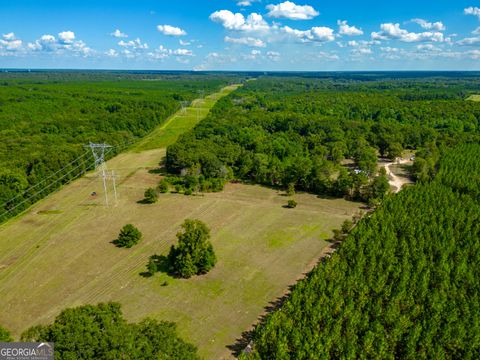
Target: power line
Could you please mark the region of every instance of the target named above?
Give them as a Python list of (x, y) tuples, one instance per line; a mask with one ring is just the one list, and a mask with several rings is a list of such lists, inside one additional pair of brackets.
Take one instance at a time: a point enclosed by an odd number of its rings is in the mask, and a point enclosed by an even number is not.
[[(9, 209), (0, 215), (0, 219), (1, 218), (8, 213), (10, 213), (21, 205), (25, 203), (37, 195), (41, 193), (45, 190), (49, 188), (63, 179), (68, 175), (80, 167), (87, 164), (89, 160), (87, 160), (82, 163), (68, 172), (64, 174), (64, 175), (48, 185), (43, 188), (14, 206), (14, 207)], [(73, 179), (75, 179), (80, 175), (84, 173), (83, 169), (81, 172), (73, 177)]]
[(69, 163), (46, 178), (37, 183), (29, 188), (23, 191), (23, 193), (19, 194), (5, 202), (4, 204), (0, 205), (0, 209), (6, 205), (16, 199), (23, 196), (29, 192), (30, 191), (37, 187), (41, 184), (48, 180), (79, 160), (87, 155), (88, 155), (88, 153), (84, 153), (84, 154), (80, 156), (73, 160)]

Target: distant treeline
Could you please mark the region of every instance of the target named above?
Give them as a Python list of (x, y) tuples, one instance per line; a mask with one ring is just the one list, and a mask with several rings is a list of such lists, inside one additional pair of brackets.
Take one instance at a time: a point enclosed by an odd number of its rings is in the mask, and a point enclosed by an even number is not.
[[(466, 94), (480, 87), (477, 78), (442, 78), (358, 81), (345, 77), (326, 79), (274, 78), (264, 77), (258, 80), (247, 82), (245, 86), (218, 102), (209, 116), (192, 131), (183, 135), (167, 152), (167, 169), (174, 173), (198, 171), (207, 178), (231, 177), (267, 185), (285, 188), (289, 186), (315, 193), (347, 197), (366, 201), (377, 194), (372, 189), (378, 155), (394, 158), (401, 155), (404, 150), (436, 149), (460, 143), (480, 141), (480, 103), (465, 101)], [(418, 165), (418, 177), (427, 170)], [(351, 158), (356, 165), (345, 166)]]
[(200, 96), (199, 91), (203, 91), (207, 94), (218, 90), (234, 78), (223, 77), (170, 75), (163, 77), (158, 75), (148, 81), (130, 74), (126, 80), (122, 74), (70, 73), (66, 72), (54, 73), (17, 74), (13, 77), (10, 73), (0, 75), (0, 222), (23, 210), (36, 201), (91, 167), (93, 163), (92, 157), (83, 146), (89, 142), (105, 142), (114, 146), (107, 156), (111, 156), (145, 135), (180, 107), (180, 101), (190, 101)]
[(477, 359), (480, 351), (480, 244), (480, 211), (478, 158), (480, 149), (478, 145), (461, 145), (445, 153), (437, 164), (438, 173), (433, 181), (408, 188), (397, 195), (390, 197), (372, 214), (358, 224), (333, 256), (320, 264), (303, 280), (298, 283), (280, 309), (272, 313), (254, 331), (254, 352), (245, 357), (252, 359), (311, 359), (314, 353), (316, 358), (449, 359)]

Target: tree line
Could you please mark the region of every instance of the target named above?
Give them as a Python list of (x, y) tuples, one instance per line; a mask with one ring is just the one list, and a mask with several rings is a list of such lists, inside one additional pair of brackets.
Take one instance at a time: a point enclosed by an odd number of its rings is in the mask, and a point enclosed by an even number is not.
[(436, 147), (451, 146), (458, 143), (480, 141), (480, 104), (466, 101), (457, 93), (478, 87), (475, 79), (434, 80), (414, 79), (399, 81), (355, 81), (351, 79), (278, 79), (267, 77), (255, 81), (247, 82), (245, 86), (218, 102), (208, 117), (167, 149), (166, 167), (172, 173), (198, 174), (207, 179), (238, 179), (276, 187), (286, 188), (292, 185), (299, 190), (365, 201), (376, 198), (373, 182), (377, 175), (377, 160), (380, 155), (392, 159), (402, 155), (405, 149), (419, 151), (432, 145)]
[(478, 194), (478, 159), (480, 145), (469, 144), (450, 149), (439, 159), (438, 172), (434, 180), (407, 188), (397, 195), (388, 197), (376, 211), (362, 220), (350, 233), (332, 258), (322, 262), (303, 280), (296, 284), (288, 298), (280, 308), (269, 315), (254, 331), (254, 352), (242, 356), (253, 359), (309, 359), (314, 353), (316, 358), (357, 358), (414, 359), (441, 358), (472, 359), (477, 357), (480, 350), (480, 282), (480, 201)]
[(148, 77), (131, 74), (101, 73), (50, 73), (41, 72), (33, 74), (0, 74), (0, 222), (21, 211), (67, 182), (92, 168), (93, 159), (82, 146), (91, 142), (106, 142), (114, 146), (107, 154), (109, 158), (145, 135), (179, 108), (179, 101), (190, 101), (199, 96), (199, 91), (204, 90), (206, 94), (217, 90), (228, 82), (230, 78), (219, 76), (166, 76), (152, 75)]

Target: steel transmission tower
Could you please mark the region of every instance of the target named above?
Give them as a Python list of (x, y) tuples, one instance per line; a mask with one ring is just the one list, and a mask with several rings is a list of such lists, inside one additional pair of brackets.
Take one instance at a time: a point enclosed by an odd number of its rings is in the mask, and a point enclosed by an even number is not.
[(109, 175), (105, 161), (105, 150), (113, 147), (112, 146), (104, 143), (100, 144), (92, 143), (90, 141), (89, 145), (85, 145), (86, 148), (90, 148), (94, 158), (94, 167), (96, 171), (100, 167), (100, 173), (102, 178), (104, 191), (105, 195), (105, 203), (107, 207), (109, 206), (107, 186), (107, 180), (112, 179), (113, 183), (115, 202), (117, 202), (116, 180), (117, 176), (115, 175), (113, 170)]

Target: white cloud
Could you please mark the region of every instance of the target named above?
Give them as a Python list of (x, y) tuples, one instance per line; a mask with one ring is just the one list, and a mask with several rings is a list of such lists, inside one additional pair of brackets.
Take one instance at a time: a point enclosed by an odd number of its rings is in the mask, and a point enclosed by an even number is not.
[(433, 23), (419, 18), (415, 18), (410, 21), (419, 25), (424, 29), (428, 30), (445, 31), (446, 29), (445, 25), (442, 22), (438, 21)]
[(228, 10), (220, 10), (215, 12), (210, 15), (210, 19), (215, 22), (222, 24), (223, 27), (229, 30), (246, 31), (266, 31), (270, 28), (262, 16), (256, 13), (251, 13), (246, 19), (242, 13), (235, 13), (235, 14)]
[(109, 49), (109, 50), (105, 52), (105, 55), (109, 57), (118, 57), (119, 53), (115, 50), (113, 49)]
[(255, 38), (251, 37), (234, 38), (227, 36), (224, 39), (225, 43), (226, 42), (237, 44), (245, 45), (253, 47), (264, 47), (266, 46), (265, 42), (260, 39)]
[(257, 50), (250, 50), (252, 51), (248, 54), (241, 55), (244, 60), (256, 60), (260, 55), (261, 57), (261, 51)]
[(480, 36), (476, 36), (478, 37), (473, 37), (465, 38), (457, 42), (458, 45), (465, 46), (471, 46), (475, 45), (480, 44)]
[(282, 29), (285, 33), (296, 38), (301, 42), (327, 42), (335, 40), (334, 31), (333, 29), (326, 27), (313, 27), (310, 29), (305, 31), (291, 28), (285, 25)]
[(81, 40), (75, 40), (75, 34), (70, 31), (65, 31), (58, 34), (58, 40), (55, 36), (48, 34), (43, 35), (38, 39), (34, 42), (27, 45), (28, 49), (32, 51), (44, 52), (61, 53), (69, 52), (73, 54), (78, 55), (87, 56), (96, 53)]
[(286, 1), (276, 5), (271, 4), (266, 7), (269, 11), (268, 16), (275, 18), (285, 18), (293, 20), (308, 20), (313, 18), (319, 15), (319, 12), (315, 10), (312, 6), (306, 5), (297, 5), (290, 1)]
[(179, 41), (179, 44), (183, 46), (187, 46), (191, 45), (191, 42), (182, 40), (181, 38)]
[(149, 48), (147, 43), (142, 43), (142, 41), (138, 38), (134, 40), (126, 41), (122, 40), (118, 42), (118, 45), (125, 48), (130, 48), (135, 50), (140, 49), (147, 49)]
[(12, 31), (11, 33), (5, 34), (2, 35), (2, 39), (0, 39), (0, 52), (6, 51), (10, 53), (18, 51), (22, 49), (23, 44), (21, 40), (17, 39), (16, 39), (15, 35)]
[(244, 7), (252, 6), (254, 2), (258, 2), (261, 0), (241, 0), (237, 2), (237, 6)]
[(444, 38), (443, 33), (439, 32), (424, 32), (420, 33), (408, 32), (407, 30), (401, 29), (399, 24), (387, 23), (381, 25), (381, 32), (372, 32), (371, 36), (373, 40), (399, 40), (403, 42), (420, 42), (424, 41), (443, 42)]
[(75, 40), (75, 36), (74, 32), (70, 31), (62, 31), (64, 32), (60, 32), (58, 35), (60, 42), (64, 43), (65, 44), (71, 44)]
[(115, 31), (110, 34), (112, 36), (118, 38), (127, 38), (128, 36), (128, 35), (122, 32), (118, 29), (115, 30)]
[(169, 25), (158, 25), (157, 28), (157, 30), (165, 35), (172, 36), (182, 36), (187, 35), (187, 32), (181, 28)]
[(14, 40), (16, 39), (14, 38), (16, 38), (14, 33), (12, 32), (5, 34), (2, 35), (3, 39), (7, 41)]
[(341, 35), (352, 36), (359, 36), (364, 34), (364, 32), (360, 29), (354, 26), (352, 26), (348, 25), (347, 21), (343, 21), (337, 20), (337, 24), (339, 27), (339, 32), (337, 32)]
[(480, 27), (477, 28), (471, 33), (475, 35), (480, 35)]
[(464, 9), (464, 13), (467, 15), (472, 15), (478, 17), (480, 20), (480, 8), (476, 7), (469, 7)]
[(280, 59), (280, 53), (275, 51), (268, 51), (267, 54), (267, 58), (273, 61), (279, 61)]
[(331, 60), (339, 60), (339, 56), (336, 54), (328, 52), (320, 51), (322, 52), (317, 53), (316, 56), (317, 58)]
[(175, 55), (182, 56), (193, 56), (193, 52), (191, 50), (187, 49), (178, 49), (171, 52)]

